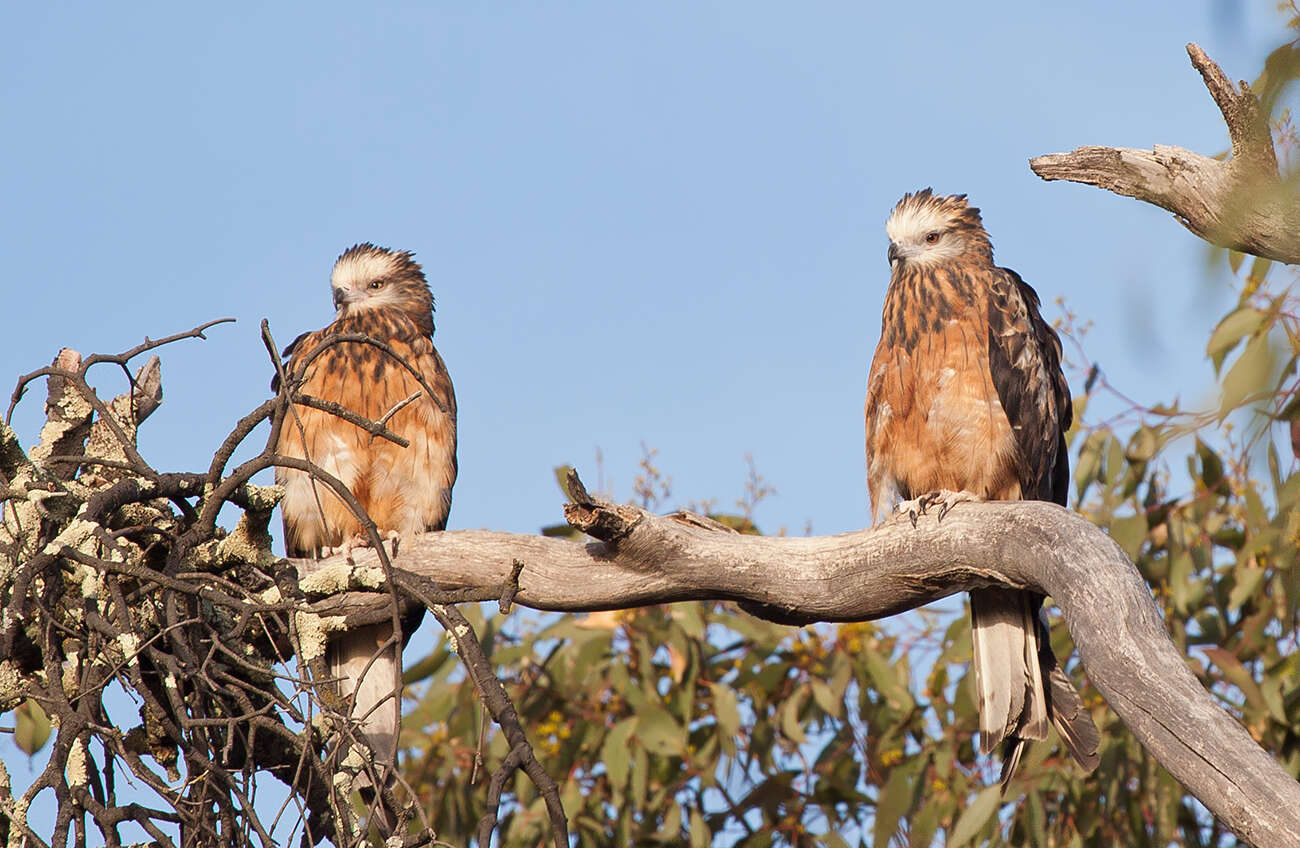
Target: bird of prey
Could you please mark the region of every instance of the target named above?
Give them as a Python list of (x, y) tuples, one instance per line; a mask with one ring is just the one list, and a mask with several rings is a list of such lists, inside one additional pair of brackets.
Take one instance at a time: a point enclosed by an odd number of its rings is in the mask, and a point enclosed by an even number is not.
[[(1065, 432), (1073, 419), (1069, 389), (1060, 367), (1061, 347), (1057, 334), (1040, 316), (1038, 295), (1015, 271), (994, 266), (992, 247), (978, 211), (961, 196), (940, 196), (927, 189), (904, 196), (893, 209), (886, 226), (891, 277), (884, 304), (881, 337), (870, 369), (865, 407), (868, 486), (877, 522), (900, 497), (913, 514), (937, 503), (942, 511), (960, 499), (1043, 500), (1066, 505), (1069, 479)], [(971, 592), (973, 663), (979, 711), (981, 752), (987, 754), (1004, 741), (1001, 781), (1004, 792), (1028, 740), (1045, 739), (1050, 720), (1075, 758), (1089, 772), (1097, 763), (1098, 733), (1079, 696), (1053, 657), (1039, 594), (1007, 588), (990, 588)]]
[[(285, 456), (307, 459), (343, 482), (386, 538), (445, 529), (457, 470), (456, 400), (447, 370), (433, 343), (433, 298), (423, 273), (411, 254), (363, 243), (346, 250), (336, 261), (330, 278), (336, 315), (326, 328), (299, 336), (285, 352), (290, 380), (303, 368), (299, 392), (343, 407), (371, 421), (380, 421), (405, 399), (419, 395), (384, 422), (389, 430), (410, 443), (406, 447), (374, 435), (330, 412), (298, 404), (284, 420), (276, 449)], [(352, 696), (351, 717), (374, 752), (376, 771), (390, 773), (396, 757), (401, 710), (401, 649), (394, 642), (391, 621), (345, 631), (327, 645), (327, 663), (343, 698)], [(275, 477), (285, 488), (281, 504), (288, 556), (317, 557), (367, 543), (362, 524), (339, 497), (304, 471), (280, 467)], [(329, 335), (360, 334), (387, 345), (391, 352), (365, 342), (352, 341), (322, 345)], [(424, 610), (419, 609), (415, 618), (402, 621), (408, 639)]]

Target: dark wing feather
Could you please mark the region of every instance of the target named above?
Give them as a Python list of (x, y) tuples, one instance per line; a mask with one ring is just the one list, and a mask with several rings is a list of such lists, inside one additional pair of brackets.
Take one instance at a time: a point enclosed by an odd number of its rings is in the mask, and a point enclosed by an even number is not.
[(1014, 432), (1018, 448), (1018, 471), (1022, 498), (1054, 501), (1065, 506), (1068, 493), (1068, 454), (1063, 436), (1073, 418), (1069, 390), (1060, 366), (1061, 346), (1055, 330), (1040, 316), (1038, 294), (1012, 270), (1000, 268), (994, 269), (988, 304), (989, 360), (992, 379), (1002, 406)]
[[(309, 331), (301, 334), (288, 344), (281, 353), (281, 358), (286, 369), (287, 369), (295, 350), (302, 341), (312, 333)], [(272, 375), (271, 386), (271, 390), (274, 394), (279, 392), (279, 371)]]

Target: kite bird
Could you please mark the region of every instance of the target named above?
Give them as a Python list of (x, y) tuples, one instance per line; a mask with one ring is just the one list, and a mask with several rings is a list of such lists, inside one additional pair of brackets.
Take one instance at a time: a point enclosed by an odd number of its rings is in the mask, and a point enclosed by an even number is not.
[[(913, 516), (937, 504), (941, 515), (956, 501), (1035, 499), (1066, 505), (1069, 476), (1065, 433), (1072, 419), (1071, 397), (1060, 366), (1061, 348), (1058, 336), (1040, 315), (1038, 294), (1013, 271), (993, 265), (992, 247), (977, 208), (968, 205), (965, 196), (937, 196), (929, 189), (903, 196), (887, 221), (891, 278), (884, 302), (881, 337), (870, 369), (865, 407), (868, 486), (877, 522), (900, 497)], [(1050, 720), (1075, 758), (1088, 772), (1097, 766), (1099, 735), (1077, 692), (1056, 662), (1049, 643), (1040, 594), (1007, 588), (990, 588), (971, 592), (973, 663), (979, 711), (981, 752), (987, 754), (1004, 741), (1001, 781), (1004, 792), (1028, 740), (1045, 739)]]
[[(372, 434), (335, 414), (298, 404), (283, 421), (277, 451), (286, 456), (306, 459), (342, 481), (374, 522), (382, 537), (393, 539), (446, 527), (457, 470), (456, 400), (447, 370), (432, 341), (434, 301), (422, 271), (409, 252), (393, 251), (367, 243), (352, 247), (337, 259), (330, 278), (336, 314), (329, 327), (298, 337), (285, 352), (289, 379), (301, 378), (300, 393), (339, 405), (371, 421), (384, 421), (389, 430), (410, 443), (406, 447)], [(328, 644), (326, 661), (344, 699), (351, 697), (351, 716), (374, 753), (376, 771), (392, 779), (401, 720), (401, 653), (389, 621), (346, 631)], [(288, 556), (320, 557), (368, 543), (361, 522), (331, 489), (301, 470), (277, 468), (277, 482), (285, 487), (281, 503)], [(392, 350), (357, 341), (333, 343), (318, 351), (329, 335), (362, 334)], [(403, 620), (404, 635), (409, 638), (424, 611), (419, 608), (415, 617)], [(382, 804), (380, 828), (391, 827)], [(417, 399), (391, 412), (414, 394)]]

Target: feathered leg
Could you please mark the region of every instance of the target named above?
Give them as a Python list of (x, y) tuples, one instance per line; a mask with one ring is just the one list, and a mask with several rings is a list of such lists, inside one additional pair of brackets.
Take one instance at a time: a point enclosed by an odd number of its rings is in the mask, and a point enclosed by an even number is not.
[[(402, 680), (399, 648), (392, 641), (393, 631), (391, 622), (382, 622), (349, 631), (329, 644), (327, 651), (327, 662), (344, 703), (351, 703), (348, 718), (373, 752), (372, 769), (364, 769), (357, 775), (355, 784), (369, 805), (374, 795), (371, 773), (380, 775), (386, 785), (392, 785), (400, 730)], [(394, 826), (390, 813), (381, 802), (376, 806), (375, 823), (386, 838)]]
[[(383, 802), (374, 803), (376, 794), (371, 775), (379, 775), (385, 786), (393, 786), (401, 722), (402, 669), (400, 646), (393, 644), (393, 623), (385, 621), (351, 630), (328, 643), (326, 658), (340, 698), (350, 706), (348, 718), (371, 749), (374, 758), (370, 768), (358, 771), (354, 783), (368, 807), (374, 810), (373, 822), (384, 837), (391, 835), (396, 823), (395, 817)], [(344, 552), (350, 564), (354, 549), (369, 546), (369, 538), (359, 535), (347, 540), (340, 548), (326, 549), (325, 556)], [(397, 532), (389, 532), (384, 539), (391, 544), (392, 557), (396, 558), (400, 536)]]

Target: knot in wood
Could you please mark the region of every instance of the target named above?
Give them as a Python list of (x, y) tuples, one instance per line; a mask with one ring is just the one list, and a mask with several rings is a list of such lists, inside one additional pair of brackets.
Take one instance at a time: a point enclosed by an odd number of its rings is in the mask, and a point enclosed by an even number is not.
[(564, 506), (564, 513), (567, 522), (576, 529), (601, 541), (615, 542), (629, 535), (642, 518), (641, 512), (629, 507), (595, 503), (569, 503)]

